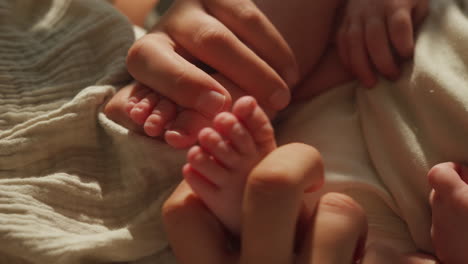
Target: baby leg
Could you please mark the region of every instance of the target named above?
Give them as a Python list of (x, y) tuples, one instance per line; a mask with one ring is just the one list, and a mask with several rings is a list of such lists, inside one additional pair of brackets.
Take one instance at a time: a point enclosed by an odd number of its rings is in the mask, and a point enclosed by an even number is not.
[(252, 97), (242, 97), (234, 104), (232, 113), (223, 112), (216, 116), (213, 123), (214, 128), (206, 128), (199, 132), (199, 146), (192, 147), (187, 154), (188, 163), (183, 167), (183, 173), (186, 180), (207, 206), (233, 233), (238, 234), (241, 226), (241, 205), (245, 183), (248, 175), (261, 159), (276, 148), (273, 129), (267, 116)]
[(468, 254), (467, 250), (468, 240), (468, 167), (453, 163), (443, 163), (435, 166), (429, 171), (428, 176), (429, 182), (433, 189), (430, 196), (430, 202), (432, 209), (432, 237), (437, 256), (443, 263), (452, 264), (467, 263), (468, 259)]

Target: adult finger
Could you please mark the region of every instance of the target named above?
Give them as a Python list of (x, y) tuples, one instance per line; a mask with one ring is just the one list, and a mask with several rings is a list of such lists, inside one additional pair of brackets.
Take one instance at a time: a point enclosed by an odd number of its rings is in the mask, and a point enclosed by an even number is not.
[[(245, 90), (264, 104), (269, 106), (277, 110), (284, 108), (290, 101), (290, 92), (287, 85), (274, 69), (270, 66), (244, 43), (227, 27), (216, 18), (206, 14), (202, 7), (197, 7), (198, 1), (188, 1), (173, 10), (178, 14), (173, 16), (171, 21), (168, 21), (166, 28), (171, 37), (187, 51), (195, 57), (216, 70)], [(193, 4), (195, 7), (188, 7)], [(179, 16), (185, 19), (178, 19)]]
[(244, 195), (242, 227), (242, 242), (241, 263), (293, 263), (294, 244), (296, 225), (303, 198), (304, 191), (312, 186), (320, 187), (323, 183), (323, 164), (319, 153), (313, 148), (304, 144), (294, 143), (278, 148), (261, 161), (249, 176)]
[(164, 204), (162, 210), (163, 221), (165, 230), (172, 249), (179, 263), (184, 264), (207, 264), (232, 263), (227, 253), (227, 240), (224, 232), (221, 226), (215, 217), (211, 214), (198, 197), (195, 196), (193, 192), (184, 180), (172, 194)]
[(398, 78), (399, 74), (399, 70), (397, 66), (393, 55), (390, 48), (391, 43), (387, 35), (387, 29), (384, 21), (383, 21), (377, 17), (372, 17), (367, 20), (365, 28), (365, 32), (366, 42), (370, 57), (376, 69), (386, 77), (392, 79), (392, 80)]
[(351, 22), (347, 34), (348, 52), (350, 59), (350, 67), (354, 73), (358, 78), (366, 87), (370, 88), (375, 85), (376, 81), (375, 75), (372, 69), (372, 66), (369, 60), (369, 56), (366, 50), (365, 45), (365, 38), (362, 24), (360, 20)]
[(394, 47), (400, 56), (404, 58), (409, 58), (413, 55), (414, 45), (413, 27), (412, 20), (409, 8), (397, 8), (392, 12), (388, 15), (387, 19), (388, 31), (390, 35), (391, 41)]
[(133, 45), (129, 52), (127, 59), (127, 65), (129, 71), (135, 79), (169, 98), (177, 104), (184, 107), (194, 109), (208, 117), (212, 117), (219, 112), (229, 109), (231, 103), (231, 99), (229, 94), (222, 86), (206, 73), (182, 57), (175, 51), (175, 47), (171, 39), (167, 36), (161, 33), (153, 33), (144, 36)]
[[(178, 113), (177, 117), (173, 120), (165, 134), (165, 139), (167, 143), (176, 148), (180, 149), (189, 147), (195, 144), (198, 139), (198, 134), (202, 128), (210, 126), (212, 120), (191, 109), (186, 109)], [(215, 79), (219, 83), (228, 91), (233, 101), (235, 101), (241, 96), (245, 95), (245, 92), (219, 73), (216, 73), (210, 76)]]
[(328, 193), (321, 198), (316, 209), (315, 215), (312, 219), (309, 231), (299, 254), (299, 263), (304, 264), (311, 264), (315, 263), (326, 264), (335, 264), (354, 263), (361, 255), (364, 249), (366, 234), (367, 236), (367, 222), (365, 214), (362, 208), (349, 197), (341, 194), (333, 193)]
[(299, 75), (298, 67), (294, 56), (292, 50), (276, 28), (268, 19), (257, 7), (251, 0), (204, 0), (205, 6), (209, 11), (213, 15), (224, 24), (250, 48), (260, 56), (264, 60), (275, 69), (291, 88), (298, 81)]

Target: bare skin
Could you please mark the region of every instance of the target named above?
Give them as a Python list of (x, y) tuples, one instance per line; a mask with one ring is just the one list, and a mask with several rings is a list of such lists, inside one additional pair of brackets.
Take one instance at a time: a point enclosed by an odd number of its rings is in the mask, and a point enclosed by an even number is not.
[[(136, 79), (159, 93), (144, 99), (142, 104), (134, 104), (135, 98), (129, 99), (129, 103), (137, 107), (135, 112), (150, 113), (155, 103), (155, 98), (163, 95), (183, 108), (174, 115), (157, 111), (163, 115), (160, 119), (148, 114), (124, 115), (126, 111), (114, 109), (118, 107), (125, 109), (130, 106), (121, 104), (123, 95), (117, 94), (115, 100), (120, 103), (111, 102), (113, 108), (108, 108), (113, 119), (120, 123), (127, 123), (129, 119), (140, 125), (145, 125), (146, 129), (138, 128), (151, 137), (164, 137), (167, 143), (177, 148), (186, 148), (196, 143), (198, 131), (210, 124), (213, 116), (218, 112), (230, 109), (231, 102), (240, 96), (250, 94), (254, 96), (269, 115), (283, 108), (290, 101), (284, 91), (298, 83), (307, 80), (308, 84), (296, 87), (293, 97), (305, 100), (341, 83), (349, 81), (356, 77), (369, 87), (376, 83), (376, 71), (391, 79), (397, 78), (398, 66), (395, 61), (410, 57), (414, 46), (413, 33), (427, 11), (427, 0), (394, 0), (376, 1), (372, 0), (292, 1), (286, 6), (280, 1), (258, 1), (256, 8), (250, 4), (243, 10), (237, 11), (249, 14), (238, 17), (250, 25), (246, 28), (256, 29), (261, 34), (252, 34), (243, 31), (228, 18), (234, 10), (234, 2), (222, 1), (213, 6), (211, 12), (225, 27), (214, 26), (213, 31), (231, 37), (230, 30), (240, 36), (252, 51), (247, 50), (243, 43), (228, 37), (218, 40), (206, 40), (206, 45), (201, 45), (196, 52), (191, 52), (190, 38), (199, 40), (200, 36), (177, 29), (188, 26), (180, 22), (205, 25), (190, 18), (198, 13), (183, 11), (197, 8), (187, 1), (175, 2), (175, 6), (156, 27), (130, 50), (128, 60), (129, 70)], [(172, 65), (184, 65), (183, 60), (196, 64), (208, 64), (218, 72), (215, 76), (190, 66), (185, 67), (183, 81), (176, 85), (170, 79), (179, 79), (180, 68), (168, 67)], [(218, 57), (209, 57), (204, 50), (211, 46), (211, 41), (220, 47)], [(268, 102), (270, 90), (283, 92), (276, 103)], [(378, 33), (382, 38), (368, 37), (369, 33)], [(175, 53), (179, 55), (161, 57), (161, 54)], [(209, 95), (203, 95), (204, 87), (208, 87)], [(234, 65), (238, 66), (235, 73), (230, 71)], [(358, 18), (364, 19), (362, 24), (356, 23)], [(192, 105), (202, 98), (204, 103)], [(231, 61), (228, 66), (220, 61)], [(149, 118), (148, 122), (141, 121), (143, 117)], [(202, 12), (197, 17), (204, 17)], [(270, 24), (266, 17), (275, 25)], [(153, 130), (148, 127), (158, 127)]]
[[(354, 263), (360, 259), (362, 264), (391, 264), (395, 263), (414, 264), (435, 264), (438, 262), (432, 257), (415, 252), (404, 254), (386, 245), (374, 244), (364, 248), (367, 226), (365, 214), (361, 207), (345, 195), (330, 193), (324, 196), (319, 200), (316, 208), (309, 211), (303, 204), (304, 192), (319, 189), (323, 182), (323, 165), (319, 153), (310, 146), (295, 143), (276, 148), (272, 139), (270, 125), (265, 123), (266, 117), (255, 103), (254, 98), (244, 97), (234, 104), (234, 113), (221, 113), (214, 119), (217, 124), (214, 129), (204, 130), (200, 133), (202, 145), (192, 148), (188, 154), (188, 163), (184, 168), (185, 180), (168, 200), (163, 209), (164, 222), (175, 253), (180, 263), (233, 263), (308, 263), (333, 264)], [(227, 227), (241, 238), (241, 245), (235, 249), (229, 249), (229, 236), (223, 231), (223, 227)], [(246, 144), (238, 144), (240, 139)]]
[(466, 263), (468, 259), (468, 254), (465, 247), (468, 243), (468, 229), (466, 225), (468, 218), (468, 167), (450, 162), (439, 164), (432, 168), (428, 174), (429, 181), (433, 189), (430, 196), (430, 202), (432, 209), (432, 237), (437, 255), (443, 263), (450, 264), (459, 264)]
[(242, 199), (244, 194), (244, 188), (248, 174), (264, 157), (276, 148), (273, 129), (267, 116), (252, 97), (241, 97), (233, 106), (232, 113), (226, 112), (218, 114), (213, 121), (213, 128), (205, 128), (199, 132), (199, 146), (192, 147), (188, 152), (187, 157), (188, 163), (183, 169), (184, 178), (205, 203), (232, 232), (238, 234), (240, 230), (240, 221)]
[[(310, 186), (320, 187), (323, 183), (323, 166), (320, 155), (314, 148), (303, 144), (295, 143), (277, 148), (260, 161), (250, 175), (246, 185), (242, 212), (243, 225), (239, 249), (229, 249), (230, 240), (215, 217), (188, 185), (186, 181), (182, 182), (163, 206), (163, 219), (170, 243), (179, 263), (184, 264), (217, 264), (221, 263), (234, 264), (260, 263), (283, 264), (336, 264), (355, 263), (356, 256), (361, 256), (365, 253), (359, 246), (365, 238), (366, 230), (366, 218), (363, 209), (349, 197), (337, 193), (325, 195), (313, 211), (304, 211), (303, 200), (304, 191)], [(299, 240), (296, 234), (303, 234)], [(333, 221), (340, 221), (339, 226)]]
[[(340, 58), (340, 54), (333, 44), (335, 42), (334, 33), (339, 29), (336, 25), (342, 1), (307, 1), (308, 8), (295, 2), (287, 7), (296, 12), (280, 12), (285, 9), (280, 3), (264, 1), (258, 3), (259, 8), (266, 13), (288, 42), (297, 58), (301, 59), (297, 61), (299, 77), (303, 84), (298, 87), (297, 94), (301, 94), (300, 99), (315, 95), (333, 86), (353, 79), (352, 74), (347, 70), (345, 65)], [(211, 124), (211, 117), (207, 117), (205, 113), (200, 114), (197, 109), (189, 106), (184, 106), (189, 107), (177, 113), (174, 119), (157, 125), (158, 129), (167, 127), (164, 133), (166, 141), (176, 147), (186, 147), (191, 145), (199, 139), (201, 147), (196, 146), (189, 153), (189, 163), (183, 171), (188, 180), (192, 179), (192, 188), (197, 189), (194, 179), (206, 184), (198, 186), (212, 186), (217, 183), (206, 180), (210, 173), (208, 169), (214, 164), (203, 166), (196, 163), (209, 161), (213, 158), (221, 159), (221, 156), (217, 156), (206, 146), (210, 135), (217, 132), (220, 136), (223, 130), (228, 130), (225, 126), (217, 124), (216, 117), (220, 120), (231, 119), (230, 123), (233, 128), (235, 124), (243, 124), (241, 116), (237, 116), (234, 112), (228, 119), (225, 113), (215, 116), (214, 128), (210, 130), (200, 130)], [(209, 192), (198, 189), (197, 193), (203, 201), (221, 220), (224, 224), (234, 232), (239, 231), (241, 224), (239, 220), (240, 213), (232, 218), (232, 214), (224, 214), (222, 207), (232, 208), (232, 212), (239, 212), (241, 206), (237, 203), (244, 193), (244, 189), (238, 187), (245, 183), (248, 172), (253, 173), (252, 167), (270, 151), (262, 152), (257, 149), (254, 156), (244, 156), (244, 162), (240, 165), (249, 164), (241, 168), (244, 173), (234, 172), (232, 178), (234, 182), (232, 185), (237, 187), (237, 191), (232, 190), (224, 192), (221, 188), (220, 195), (231, 195), (231, 197), (223, 197), (227, 204), (218, 205), (214, 204), (213, 199), (206, 199)], [(146, 124), (146, 120), (131, 112), (146, 113), (150, 116), (156, 101), (163, 97), (144, 92), (145, 96), (136, 100), (131, 96), (121, 98), (130, 100), (131, 107), (115, 104), (114, 108), (108, 107), (118, 113), (120, 108), (129, 113), (130, 121)], [(229, 93), (226, 98), (233, 101), (238, 97), (251, 91), (240, 89), (238, 84), (242, 84), (242, 80), (234, 80), (231, 75), (226, 78), (226, 71), (218, 70), (219, 79), (226, 81), (224, 87)], [(316, 17), (320, 17), (320, 22), (312, 23), (313, 27), (300, 27), (302, 18), (310, 15), (311, 10), (317, 13)], [(129, 58), (129, 68), (136, 67), (134, 75), (141, 74), (141, 65), (145, 65), (145, 61), (138, 63), (136, 52), (131, 52)], [(274, 112), (277, 108), (269, 106), (264, 97), (259, 98), (260, 105), (265, 105), (266, 112)], [(277, 74), (283, 79), (284, 83), (297, 83), (297, 81), (286, 81), (288, 75)], [(279, 15), (283, 13), (298, 15), (291, 18), (284, 19)], [(224, 138), (219, 136), (219, 142), (231, 142), (231, 138)], [(172, 93), (166, 90), (161, 93), (170, 98)], [(156, 83), (152, 83), (148, 89), (158, 89)], [(253, 140), (253, 145), (257, 148), (263, 145)], [(310, 34), (309, 29), (316, 29), (318, 34)], [(152, 73), (146, 69), (143, 69), (143, 75)], [(273, 66), (274, 70), (279, 73), (285, 72)], [(407, 10), (410, 14), (413, 6), (407, 6)], [(151, 53), (147, 53), (146, 60), (151, 59)], [(255, 138), (256, 134), (252, 132), (249, 137)], [(272, 84), (272, 88), (283, 85)], [(147, 47), (150, 41), (148, 37), (146, 41)], [(199, 170), (207, 170), (204, 175)], [(243, 108), (242, 100), (240, 106), (233, 106)], [(183, 136), (180, 130), (187, 132)], [(218, 174), (210, 178), (217, 179)], [(220, 83), (220, 81), (211, 76), (210, 77)], [(407, 263), (427, 263), (425, 262), (411, 262)], [(186, 122), (194, 119), (197, 122)], [(134, 107), (140, 110), (134, 112)], [(137, 50), (141, 49), (141, 42)], [(135, 89), (130, 86), (129, 91)], [(418, 257), (418, 261), (425, 260)], [(173, 131), (176, 126), (178, 131)], [(146, 81), (142, 82), (146, 84), (150, 82)], [(406, 256), (398, 256), (399, 259)], [(193, 167), (198, 165), (197, 170)], [(202, 158), (198, 159), (200, 153)], [(227, 89), (228, 85), (232, 90)], [(184, 94), (179, 92), (179, 96)], [(236, 95), (231, 97), (231, 93)]]

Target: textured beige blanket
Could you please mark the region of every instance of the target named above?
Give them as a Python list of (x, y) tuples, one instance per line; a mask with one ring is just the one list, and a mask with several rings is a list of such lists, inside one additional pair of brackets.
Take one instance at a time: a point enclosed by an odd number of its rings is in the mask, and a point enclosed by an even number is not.
[(135, 39), (131, 25), (105, 2), (93, 0), (0, 0), (0, 264), (27, 263), (104, 263), (135, 260), (161, 251), (167, 246), (160, 225), (159, 210), (165, 190), (179, 180), (180, 156), (159, 142), (132, 134), (108, 120), (101, 112), (102, 104), (115, 93), (115, 89), (131, 79), (124, 68), (127, 49)]
[[(109, 263), (118, 262), (141, 263), (174, 263), (162, 231), (159, 209), (171, 187), (179, 181), (183, 153), (173, 151), (160, 142), (136, 135), (108, 120), (101, 112), (102, 106), (122, 84), (129, 80), (124, 65), (126, 51), (134, 39), (131, 26), (106, 3), (94, 0), (0, 0), (0, 263)], [(309, 103), (291, 108), (288, 118), (279, 125), (279, 141), (303, 141), (317, 146), (323, 153), (327, 167), (327, 183), (325, 191), (336, 190), (348, 193), (363, 203), (369, 213), (372, 238), (401, 243), (402, 250), (416, 247), (430, 252), (429, 229), (430, 211), (426, 200), (428, 189), (424, 175), (431, 165), (444, 160), (467, 161), (468, 153), (468, 23), (462, 4), (453, 0), (435, 0), (436, 6), (421, 32), (414, 63), (406, 66), (404, 78), (396, 84), (381, 82), (377, 90), (367, 91), (352, 84), (339, 87)]]

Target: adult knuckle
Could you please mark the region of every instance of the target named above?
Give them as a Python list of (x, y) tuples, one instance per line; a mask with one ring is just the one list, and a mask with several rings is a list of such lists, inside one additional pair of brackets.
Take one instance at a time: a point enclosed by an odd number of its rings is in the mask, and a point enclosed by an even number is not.
[(145, 54), (147, 53), (147, 50), (151, 44), (149, 38), (145, 37), (143, 37), (135, 42), (131, 47), (128, 52), (126, 60), (127, 66), (131, 72), (132, 68), (136, 65), (139, 65), (146, 58)]
[(202, 47), (215, 47), (219, 45), (223, 45), (227, 42), (229, 37), (227, 31), (222, 29), (223, 28), (219, 26), (214, 24), (205, 24), (207, 25), (200, 26), (194, 36), (193, 40), (195, 47), (201, 48)]
[(255, 25), (260, 24), (262, 20), (262, 16), (259, 10), (257, 10), (254, 6), (250, 5), (241, 5), (237, 13), (238, 19), (248, 25)]

